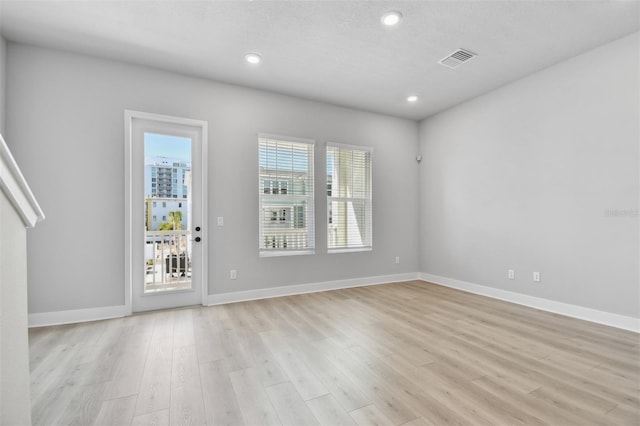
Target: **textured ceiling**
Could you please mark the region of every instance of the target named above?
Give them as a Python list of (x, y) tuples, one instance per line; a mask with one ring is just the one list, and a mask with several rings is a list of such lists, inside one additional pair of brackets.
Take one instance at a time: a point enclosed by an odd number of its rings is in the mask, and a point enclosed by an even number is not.
[[(412, 119), (421, 119), (570, 57), (637, 31), (640, 26), (640, 3), (636, 1), (273, 1), (120, 1), (0, 0), (0, 31), (6, 39), (147, 65), (191, 75)], [(460, 47), (480, 55), (457, 69), (444, 68), (436, 62)], [(404, 17), (396, 28), (385, 28), (380, 21), (381, 14), (390, 10), (400, 10)], [(246, 52), (259, 52), (264, 60), (258, 67), (243, 62)], [(414, 104), (406, 103), (406, 96), (416, 94), (421, 98)]]

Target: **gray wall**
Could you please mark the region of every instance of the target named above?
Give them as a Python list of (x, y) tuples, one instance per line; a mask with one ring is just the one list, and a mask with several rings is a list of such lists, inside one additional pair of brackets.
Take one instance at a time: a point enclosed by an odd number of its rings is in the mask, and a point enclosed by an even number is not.
[[(432, 274), (639, 318), (639, 139), (639, 44), (637, 33), (566, 61), (423, 121), (420, 130), (420, 148), (424, 159), (420, 167), (421, 271)], [(542, 283), (532, 283), (532, 271), (542, 272)], [(516, 269), (516, 281), (507, 280), (508, 268)]]
[(7, 44), (4, 38), (0, 35), (0, 134), (4, 135), (5, 125), (6, 97), (6, 52)]
[[(415, 158), (418, 146), (418, 123), (174, 74), (137, 66), (12, 43), (8, 44), (8, 142), (48, 219), (29, 233), (29, 313), (119, 305), (124, 304), (123, 235), (124, 214), (123, 195), (123, 109), (129, 109), (205, 120), (209, 121), (209, 223), (210, 229), (209, 294), (297, 284), (411, 272), (419, 270), (418, 168)], [(257, 132), (272, 133), (316, 139), (316, 255), (309, 256), (258, 258)], [(373, 147), (374, 252), (326, 255), (326, 203), (323, 195), (324, 145), (326, 140)], [(214, 227), (216, 216), (225, 216), (225, 228)], [(228, 270), (237, 268), (238, 280), (230, 281)], [(401, 256), (401, 264), (395, 265), (395, 256)]]

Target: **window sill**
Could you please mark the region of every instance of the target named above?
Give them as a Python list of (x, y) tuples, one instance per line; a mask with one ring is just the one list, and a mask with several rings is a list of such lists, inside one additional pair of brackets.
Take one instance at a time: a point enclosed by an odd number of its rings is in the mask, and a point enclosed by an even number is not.
[(357, 252), (362, 252), (373, 251), (372, 247), (359, 247), (357, 248), (346, 248), (332, 249), (328, 249), (327, 253), (330, 254), (344, 253)]
[(315, 250), (297, 250), (293, 251), (277, 250), (273, 250), (271, 251), (262, 251), (259, 253), (259, 257), (277, 257), (288, 256), (307, 255), (311, 255), (315, 254)]

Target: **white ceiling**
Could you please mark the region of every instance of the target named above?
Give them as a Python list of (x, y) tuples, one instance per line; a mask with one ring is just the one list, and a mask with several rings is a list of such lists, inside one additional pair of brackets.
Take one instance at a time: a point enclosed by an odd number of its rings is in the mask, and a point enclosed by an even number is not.
[[(182, 73), (411, 119), (421, 119), (558, 62), (639, 30), (640, 10), (638, 1), (271, 1), (120, 1), (0, 0), (0, 31), (6, 39), (147, 65)], [(436, 62), (459, 48), (467, 49), (480, 55), (457, 69), (444, 68)], [(383, 27), (379, 17), (388, 10), (400, 10), (404, 18), (396, 28)], [(245, 63), (243, 57), (248, 51), (262, 54), (263, 62), (256, 67)], [(406, 96), (416, 94), (421, 98), (414, 104), (406, 103)]]

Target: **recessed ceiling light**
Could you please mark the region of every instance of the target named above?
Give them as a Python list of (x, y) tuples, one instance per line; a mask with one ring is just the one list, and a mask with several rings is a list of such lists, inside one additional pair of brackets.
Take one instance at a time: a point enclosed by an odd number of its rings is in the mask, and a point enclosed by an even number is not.
[(410, 102), (416, 102), (418, 100), (418, 96), (414, 95), (411, 95), (407, 97), (407, 101)]
[(245, 59), (248, 63), (253, 64), (257, 64), (261, 62), (261, 57), (259, 54), (253, 53), (249, 53), (245, 55)]
[(384, 25), (388, 26), (392, 26), (397, 25), (400, 21), (402, 17), (401, 13), (397, 11), (391, 11), (386, 13), (382, 16), (381, 21)]

